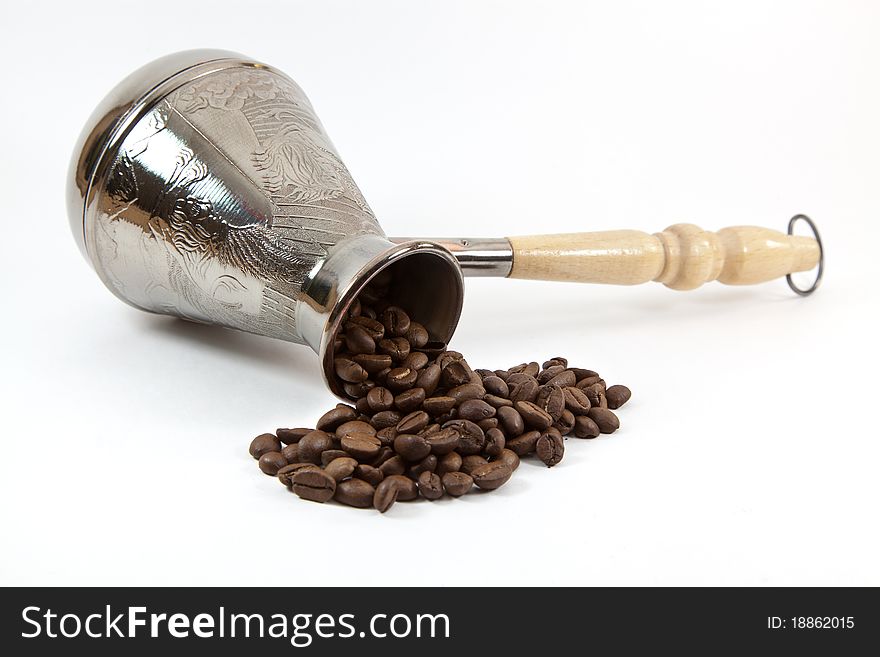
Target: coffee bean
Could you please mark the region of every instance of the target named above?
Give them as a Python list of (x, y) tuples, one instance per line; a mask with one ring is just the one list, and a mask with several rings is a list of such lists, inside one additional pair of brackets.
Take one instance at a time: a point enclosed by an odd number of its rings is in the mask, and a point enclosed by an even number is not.
[(539, 384), (546, 384), (555, 376), (566, 370), (560, 363), (549, 367), (545, 367), (537, 377)]
[(358, 508), (368, 508), (373, 506), (373, 500), (375, 493), (374, 487), (364, 480), (353, 478), (337, 483), (334, 499), (343, 504)]
[(494, 371), (495, 376), (496, 376), (500, 378), (504, 381), (506, 382), (509, 377), (510, 373), (506, 370), (500, 370), (500, 369)]
[(561, 415), (559, 420), (552, 425), (564, 436), (568, 435), (573, 429), (575, 425), (575, 417), (569, 409), (565, 409)]
[(392, 447), (382, 446), (376, 456), (367, 462), (367, 464), (378, 468), (385, 462), (396, 456), (396, 455)]
[(384, 480), (383, 481), (390, 479), (399, 489), (397, 499), (399, 501), (408, 501), (416, 499), (419, 495), (418, 489), (416, 484), (413, 480), (401, 475), (392, 475)]
[(279, 451), (273, 451), (271, 452), (267, 452), (261, 455), (258, 462), (260, 470), (264, 473), (271, 476), (275, 476), (280, 468), (285, 467), (288, 463), (285, 457)]
[(493, 406), (494, 408), (499, 409), (503, 407), (512, 407), (513, 403), (508, 399), (494, 395), (486, 394), (482, 399), (487, 403)]
[(545, 411), (532, 402), (528, 401), (517, 401), (514, 406), (515, 410), (520, 414), (526, 426), (541, 431), (551, 426), (553, 422), (552, 417)]
[(459, 446), (460, 440), (460, 434), (455, 428), (446, 428), (425, 436), (425, 440), (429, 445), (433, 454), (438, 455), (445, 455), (453, 451)]
[(628, 401), (631, 397), (631, 393), (630, 389), (622, 385), (613, 385), (606, 390), (605, 394), (608, 406), (609, 409), (616, 410)]
[(429, 415), (423, 411), (416, 411), (407, 415), (400, 420), (396, 426), (398, 433), (416, 434), (427, 426), (430, 421)]
[(470, 473), (476, 485), (483, 490), (494, 490), (505, 484), (511, 477), (513, 470), (506, 463), (499, 461), (494, 461), (480, 466), (475, 469)]
[(597, 375), (577, 379), (576, 387), (584, 390), (589, 387), (598, 383), (601, 383), (602, 379)]
[[(564, 367), (568, 367), (568, 359), (560, 356), (556, 356), (551, 358), (548, 362), (552, 364), (558, 364)], [(544, 367), (547, 367), (547, 364), (545, 363)]]
[(358, 464), (355, 469), (353, 475), (357, 478), (365, 481), (375, 487), (383, 480), (384, 474), (380, 469), (366, 464)]
[(476, 422), (494, 416), (496, 412), (495, 408), (481, 400), (475, 399), (462, 402), (459, 407), (459, 418)]
[(321, 453), (321, 465), (326, 467), (330, 463), (334, 460), (338, 458), (346, 458), (349, 456), (348, 453), (343, 450), (339, 449), (329, 449), (331, 450), (326, 450)]
[(478, 384), (471, 383), (467, 383), (454, 387), (447, 392), (447, 396), (452, 397), (458, 404), (473, 399), (482, 399), (485, 394), (485, 388)]
[(514, 451), (504, 448), (497, 458), (493, 459), (494, 461), (503, 462), (514, 471), (519, 467), (520, 459)]
[(386, 411), (380, 411), (373, 416), (370, 422), (371, 426), (378, 431), (386, 429), (390, 427), (395, 427), (402, 417), (399, 411), (393, 410)]
[(418, 433), (426, 438), (433, 434), (441, 432), (442, 427), (437, 423), (431, 423), (424, 428), (420, 431)]
[(534, 452), (536, 445), (538, 439), (541, 435), (539, 431), (527, 431), (527, 432), (506, 441), (506, 448), (512, 451), (520, 457)]
[(448, 396), (444, 396), (442, 397), (431, 397), (426, 399), (422, 406), (425, 411), (434, 417), (445, 414), (454, 408), (456, 403), (456, 399)]
[(564, 442), (562, 437), (558, 430), (550, 427), (541, 434), (536, 443), (535, 451), (538, 457), (543, 463), (549, 467), (556, 465), (562, 460), (564, 452)]
[(319, 469), (318, 465), (303, 463), (296, 463), (294, 464), (290, 464), (281, 468), (277, 471), (276, 475), (280, 482), (289, 488), (292, 486), (292, 478), (295, 473), (302, 469)]
[(402, 362), (400, 366), (409, 368), (417, 371), (427, 366), (429, 359), (423, 352), (411, 352)]
[(422, 460), (410, 466), (407, 470), (406, 475), (416, 481), (423, 472), (434, 472), (437, 466), (438, 460), (437, 456), (431, 454)]
[(404, 338), (398, 337), (396, 338), (386, 338), (379, 341), (377, 347), (379, 352), (390, 356), (394, 362), (401, 362), (410, 354), (410, 343)]
[(455, 472), (459, 471), (463, 460), (461, 456), (456, 452), (452, 451), (439, 457), (437, 468), (435, 471), (441, 477), (448, 472)]
[(576, 387), (566, 387), (563, 391), (565, 399), (565, 406), (573, 414), (577, 416), (587, 414), (591, 406), (590, 400), (584, 391)]
[(392, 392), (384, 387), (374, 387), (366, 396), (367, 402), (373, 413), (384, 411), (391, 409), (394, 403), (394, 396)]
[[(463, 359), (463, 355), (459, 352), (452, 350), (447, 350), (440, 354), (436, 358), (437, 365), (440, 365), (441, 369), (445, 369), (449, 365)], [(469, 368), (465, 366), (465, 370), (469, 372)]]
[(487, 393), (505, 398), (509, 395), (509, 388), (506, 382), (493, 374), (493, 375), (482, 378), (482, 386), (486, 389)]
[(353, 327), (358, 327), (367, 332), (374, 341), (381, 340), (385, 335), (385, 328), (383, 324), (375, 319), (370, 318), (366, 316), (353, 317), (346, 323), (345, 328), (347, 332)]
[(411, 322), (409, 315), (402, 309), (397, 306), (390, 306), (381, 313), (379, 318), (385, 328), (388, 335), (396, 337), (401, 337), (406, 335), (410, 328)]
[(424, 389), (426, 396), (430, 397), (436, 390), (439, 384), (441, 373), (441, 368), (435, 364), (430, 364), (418, 372), (415, 387)]
[(443, 496), (444, 490), (440, 476), (432, 472), (425, 471), (421, 473), (417, 481), (418, 488), (421, 496), (429, 500), (436, 500)]
[(610, 434), (615, 432), (620, 426), (619, 420), (613, 411), (605, 408), (592, 408), (589, 412), (588, 417), (594, 421), (602, 434)]
[(355, 325), (346, 330), (345, 346), (350, 354), (371, 354), (375, 353), (376, 347), (375, 339), (363, 328)]
[(346, 358), (335, 358), (334, 365), (336, 375), (345, 382), (355, 383), (359, 383), (364, 381), (368, 378), (368, 374), (366, 370), (355, 362)]
[(596, 383), (583, 389), (591, 404), (591, 407), (600, 408), (607, 408), (607, 399), (605, 395), (605, 390), (601, 383)]
[(397, 435), (396, 422), (395, 425), (386, 427), (377, 431), (376, 437), (380, 439), (381, 444), (384, 446), (390, 447)]
[(394, 404), (397, 410), (404, 414), (408, 414), (420, 408), (425, 400), (425, 390), (422, 388), (414, 387), (401, 393), (394, 398)]
[(332, 477), (337, 483), (351, 476), (359, 463), (353, 458), (345, 456), (336, 458), (329, 462), (325, 467), (325, 472)]
[(350, 433), (341, 439), (341, 445), (343, 450), (359, 461), (365, 461), (376, 456), (379, 452), (381, 445), (380, 440), (373, 434), (354, 432), (356, 433)]
[(477, 468), (489, 462), (484, 456), (473, 454), (462, 457), (462, 462), (459, 471), (467, 474), (471, 474)]
[(539, 386), (538, 382), (532, 377), (525, 377), (513, 383), (508, 378), (509, 391), (509, 398), (512, 402), (527, 401), (532, 402), (537, 397)]
[(386, 476), (376, 487), (373, 499), (373, 506), (381, 513), (385, 513), (397, 500), (399, 493), (399, 487), (395, 481)]
[(359, 415), (359, 419), (362, 416), (370, 417), (373, 412), (369, 405), (366, 395), (358, 399), (355, 403), (355, 408)]
[(473, 480), (471, 476), (461, 472), (447, 472), (441, 478), (444, 488), (449, 495), (455, 497), (459, 497), (467, 493), (473, 486)]
[(464, 419), (456, 419), (445, 423), (442, 425), (444, 429), (451, 428), (455, 429), (459, 432), (460, 436), (459, 446), (457, 450), (463, 456), (482, 453), (485, 443), (485, 437), (484, 433), (480, 427), (471, 421)]
[(469, 383), (471, 383), (471, 372), (461, 360), (450, 362), (442, 371), (441, 376), (441, 383), (448, 388), (452, 388)]
[(299, 447), (298, 443), (292, 443), (284, 446), (281, 450), (281, 454), (286, 460), (290, 464), (299, 462)]
[(374, 381), (367, 380), (359, 383), (343, 383), (343, 389), (347, 397), (353, 400), (366, 396), (368, 393), (375, 385)]
[(479, 427), (484, 431), (484, 433), (491, 429), (499, 428), (499, 420), (495, 417), (490, 417), (476, 422)]
[(421, 349), (429, 342), (429, 333), (423, 325), (414, 321), (410, 321), (410, 326), (404, 337), (410, 342), (412, 348)]
[(574, 435), (579, 438), (595, 438), (600, 434), (600, 430), (597, 424), (589, 417), (585, 415), (575, 417), (575, 423), (573, 431)]
[(281, 442), (274, 434), (268, 433), (264, 433), (255, 437), (250, 444), (249, 448), (249, 452), (252, 457), (259, 460), (264, 454), (272, 452), (280, 452), (281, 448)]
[(296, 443), (306, 434), (315, 429), (305, 428), (280, 428), (276, 430), (276, 435), (281, 442), (285, 444), (291, 444)]
[(394, 449), (404, 460), (412, 462), (421, 460), (427, 456), (431, 451), (431, 447), (424, 437), (412, 434), (399, 434), (394, 442)]
[(574, 373), (577, 381), (592, 377), (600, 378), (598, 374), (594, 371), (586, 369), (581, 368), (569, 367), (568, 369)]
[(344, 438), (346, 435), (354, 433), (364, 433), (375, 436), (376, 430), (371, 424), (361, 420), (353, 420), (344, 423), (338, 426), (335, 431), (336, 438), (340, 440)]
[(373, 376), (385, 369), (392, 367), (393, 362), (390, 356), (386, 354), (359, 354), (352, 356), (352, 360), (363, 368), (369, 375)]
[(497, 428), (491, 428), (485, 432), (486, 441), (484, 449), (485, 454), (492, 457), (500, 455), (505, 447), (505, 437), (503, 431)]
[(556, 387), (564, 388), (570, 386), (575, 386), (577, 381), (574, 373), (566, 369), (547, 381), (547, 385), (558, 386)]
[(399, 475), (404, 473), (406, 468), (406, 463), (400, 456), (395, 454), (393, 457), (387, 460), (379, 466), (379, 469), (385, 477), (392, 475)]
[(399, 367), (391, 370), (387, 375), (385, 384), (393, 393), (399, 393), (411, 388), (415, 383), (418, 375), (416, 371), (405, 367)]
[(321, 430), (315, 430), (302, 437), (298, 444), (298, 457), (300, 462), (317, 464), (321, 464), (321, 453), (326, 450), (334, 448), (334, 438), (326, 432)]
[(542, 389), (543, 394), (539, 393), (538, 399), (535, 403), (550, 416), (553, 422), (558, 421), (565, 409), (565, 396), (562, 389), (552, 384), (546, 384)]
[(314, 469), (301, 469), (294, 473), (291, 480), (293, 492), (303, 499), (319, 502), (326, 502), (332, 498), (336, 489), (336, 482), (332, 477), (322, 470), (316, 468)]

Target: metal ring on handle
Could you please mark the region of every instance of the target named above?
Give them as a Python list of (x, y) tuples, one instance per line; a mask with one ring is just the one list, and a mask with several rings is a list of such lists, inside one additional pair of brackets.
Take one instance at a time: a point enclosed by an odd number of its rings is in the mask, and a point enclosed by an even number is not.
[(799, 220), (807, 223), (812, 231), (818, 245), (820, 253), (816, 277), (812, 285), (806, 289), (801, 289), (794, 284), (791, 274), (786, 274), (786, 280), (790, 288), (797, 294), (801, 296), (809, 296), (818, 288), (822, 280), (824, 272), (824, 248), (818, 231), (813, 221), (807, 216), (803, 214), (799, 214), (792, 217), (789, 222), (787, 231), (788, 235), (793, 235), (793, 229), (795, 225)]

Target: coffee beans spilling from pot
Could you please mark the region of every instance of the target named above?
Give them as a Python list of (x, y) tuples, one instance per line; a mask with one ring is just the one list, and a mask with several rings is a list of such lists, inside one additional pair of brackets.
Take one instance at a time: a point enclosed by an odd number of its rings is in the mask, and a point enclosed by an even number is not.
[(472, 369), (462, 355), (430, 337), (429, 332), (402, 308), (384, 301), (389, 278), (379, 275), (351, 306), (334, 343), (334, 373), (352, 404), (338, 404), (320, 417), (313, 428), (279, 428), (274, 434), (264, 433), (253, 439), (249, 449), (263, 473), (274, 476), (302, 499), (320, 502), (334, 501), (357, 508), (374, 508), (384, 513), (397, 502), (424, 498), (459, 497), (474, 489), (494, 490), (508, 483), (522, 458), (534, 456), (550, 468), (563, 460), (566, 436), (588, 439), (616, 431), (620, 424), (615, 411), (630, 399), (630, 389), (619, 384), (608, 387), (598, 372), (570, 366), (566, 358), (556, 356), (542, 363), (526, 362), (504, 370)]

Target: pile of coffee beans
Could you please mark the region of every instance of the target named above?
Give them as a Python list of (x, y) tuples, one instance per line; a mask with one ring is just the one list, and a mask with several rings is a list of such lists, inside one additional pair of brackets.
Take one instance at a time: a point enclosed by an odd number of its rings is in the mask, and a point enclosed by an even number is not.
[(352, 305), (335, 343), (335, 375), (353, 404), (338, 404), (322, 416), (312, 428), (283, 428), (255, 437), (249, 450), (263, 472), (276, 477), (301, 498), (319, 502), (336, 501), (350, 506), (387, 511), (394, 503), (423, 497), (432, 501), (443, 496), (460, 497), (473, 489), (494, 490), (507, 483), (523, 458), (534, 455), (549, 467), (558, 464), (564, 456), (566, 435), (586, 439), (616, 432), (620, 423), (614, 411), (630, 399), (630, 390), (623, 385), (608, 386), (596, 371), (569, 366), (567, 358), (553, 357), (542, 364), (526, 362), (504, 370), (472, 369), (462, 355), (431, 339), (425, 327), (412, 319), (404, 309), (386, 302), (388, 278), (375, 278)]

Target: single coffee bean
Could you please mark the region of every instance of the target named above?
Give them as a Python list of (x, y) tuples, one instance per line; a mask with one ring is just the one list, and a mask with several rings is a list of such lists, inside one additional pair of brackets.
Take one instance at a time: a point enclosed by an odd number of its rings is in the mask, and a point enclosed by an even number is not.
[(437, 466), (438, 460), (437, 456), (431, 454), (424, 459), (410, 466), (407, 470), (406, 474), (413, 480), (418, 480), (419, 476), (424, 472), (434, 472)]
[(512, 470), (516, 470), (519, 466), (520, 460), (516, 453), (509, 449), (504, 448), (496, 459), (492, 459), (495, 461), (502, 462), (508, 465)]
[(601, 383), (596, 383), (583, 389), (591, 404), (591, 407), (602, 408), (607, 408), (607, 399), (605, 395), (605, 390)]
[(596, 376), (591, 376), (580, 379), (576, 382), (576, 387), (585, 390), (590, 387), (597, 384), (601, 385), (602, 381), (601, 377), (594, 375)]
[(628, 401), (631, 397), (631, 393), (630, 389), (622, 385), (613, 385), (606, 390), (605, 394), (608, 406), (609, 409), (616, 410)]
[(399, 485), (387, 475), (376, 487), (373, 499), (373, 506), (381, 513), (385, 513), (397, 500), (399, 492)]
[(487, 376), (482, 379), (482, 386), (486, 389), (487, 393), (505, 398), (509, 395), (509, 389), (507, 383), (493, 373), (491, 376)]
[(364, 480), (358, 479), (348, 479), (337, 483), (334, 499), (343, 504), (358, 508), (368, 508), (373, 506), (373, 500), (375, 493), (374, 487)]
[(620, 426), (619, 420), (612, 410), (605, 408), (592, 408), (589, 412), (588, 417), (594, 421), (602, 434), (610, 434), (615, 432)]
[[(462, 359), (463, 355), (459, 352), (451, 350), (447, 350), (440, 354), (436, 358), (437, 365), (440, 365), (441, 369), (445, 369), (449, 365)], [(466, 371), (470, 369), (466, 367), (464, 368)]]
[(491, 428), (485, 432), (486, 441), (484, 449), (484, 453), (491, 457), (499, 456), (505, 448), (505, 437), (503, 431), (497, 428)]
[(383, 476), (398, 475), (405, 473), (406, 466), (405, 461), (400, 456), (395, 454), (395, 455), (381, 464), (378, 468), (383, 474)]
[(350, 399), (355, 400), (367, 395), (370, 390), (375, 386), (375, 382), (368, 380), (358, 383), (344, 383), (343, 388), (347, 397)]
[(448, 472), (440, 477), (445, 490), (450, 496), (459, 497), (467, 493), (473, 486), (473, 480), (471, 476), (459, 471), (460, 472)]
[(294, 473), (292, 479), (292, 490), (301, 498), (322, 503), (331, 499), (335, 493), (336, 487), (336, 482), (332, 477), (322, 470), (316, 468), (314, 469), (301, 469)]
[(565, 399), (565, 406), (573, 414), (577, 416), (587, 414), (591, 406), (590, 400), (584, 391), (576, 387), (566, 387), (563, 391)]
[(551, 379), (566, 370), (560, 363), (549, 367), (545, 367), (537, 377), (538, 382), (543, 385), (548, 383)]
[(418, 372), (406, 367), (399, 367), (391, 370), (387, 375), (385, 384), (393, 393), (399, 393), (404, 391), (413, 387), (417, 379)]
[(365, 461), (376, 456), (381, 448), (381, 442), (374, 434), (354, 432), (356, 433), (350, 433), (341, 439), (341, 445), (343, 450), (359, 461)]
[(365, 481), (375, 487), (383, 480), (384, 476), (383, 472), (378, 468), (365, 464), (358, 464), (355, 469), (353, 475), (357, 478)]
[(412, 352), (402, 361), (401, 366), (409, 368), (417, 371), (427, 366), (429, 359), (423, 352)]
[(491, 429), (495, 429), (499, 427), (499, 420), (495, 417), (490, 417), (476, 422), (479, 427), (484, 431), (484, 433)]
[(459, 471), (467, 474), (471, 474), (477, 468), (489, 462), (488, 459), (480, 455), (473, 454), (473, 455), (462, 456), (462, 462)]
[(369, 423), (362, 420), (353, 420), (344, 423), (338, 426), (335, 431), (336, 438), (340, 440), (344, 438), (346, 435), (354, 433), (365, 433), (371, 435), (375, 435), (376, 429)]
[(476, 422), (494, 416), (496, 412), (495, 408), (481, 400), (477, 399), (473, 399), (462, 402), (459, 407), (459, 418)]
[(430, 421), (429, 415), (423, 411), (414, 411), (401, 419), (398, 423), (396, 427), (399, 434), (416, 434), (427, 426)]
[(329, 449), (331, 450), (326, 450), (321, 453), (321, 465), (325, 467), (334, 460), (338, 458), (346, 458), (349, 456), (348, 453), (343, 450), (339, 449)]
[(279, 469), (288, 465), (286, 458), (279, 451), (265, 452), (259, 459), (258, 464), (261, 471), (266, 474), (271, 476), (275, 476)]
[(386, 338), (379, 341), (377, 347), (378, 351), (391, 357), (393, 361), (398, 363), (403, 361), (410, 353), (410, 343), (404, 338), (399, 337), (395, 338)]
[(305, 428), (280, 428), (276, 430), (276, 435), (280, 441), (286, 445), (296, 443), (306, 434), (315, 429)]
[(376, 436), (380, 441), (383, 446), (390, 447), (397, 435), (396, 422), (395, 425), (386, 427), (377, 431)]
[(553, 364), (559, 364), (564, 367), (568, 367), (568, 359), (564, 357), (560, 356), (555, 356), (548, 360)]
[(374, 338), (362, 327), (355, 325), (346, 330), (345, 346), (350, 354), (371, 354), (375, 353), (376, 345)]
[(416, 484), (413, 480), (401, 475), (391, 475), (390, 477), (386, 477), (386, 480), (390, 479), (399, 489), (397, 499), (399, 501), (408, 501), (416, 499), (419, 495), (418, 489)]
[(558, 421), (565, 409), (565, 396), (562, 389), (552, 384), (548, 384), (542, 387), (545, 392), (539, 395), (540, 401), (534, 402), (549, 415), (554, 423)]
[(423, 325), (417, 322), (411, 321), (409, 329), (406, 333), (405, 337), (410, 343), (413, 348), (420, 349), (424, 347), (429, 342), (429, 333)]
[(540, 365), (536, 362), (530, 362), (521, 372), (533, 377), (537, 377), (540, 371)]
[(372, 415), (373, 411), (370, 407), (366, 396), (365, 396), (358, 399), (355, 404), (355, 408), (359, 415), (359, 417), (364, 416), (368, 417)]
[(600, 430), (597, 424), (589, 417), (585, 415), (575, 417), (575, 425), (573, 431), (574, 435), (579, 438), (595, 438), (600, 434)]
[(435, 471), (441, 477), (448, 472), (455, 472), (459, 471), (462, 463), (462, 458), (458, 453), (453, 451), (439, 457), (437, 468)]
[(444, 492), (441, 477), (433, 472), (425, 471), (419, 475), (417, 482), (418, 488), (421, 496), (429, 500), (436, 500), (443, 496)]
[(538, 382), (532, 377), (527, 377), (512, 383), (508, 378), (508, 384), (510, 389), (508, 398), (513, 402), (526, 401), (532, 402), (537, 397), (539, 386)]
[(475, 384), (482, 386), (482, 377), (475, 371), (471, 370), (470, 378), (469, 382)]
[(482, 399), (487, 403), (493, 406), (494, 408), (499, 409), (503, 407), (512, 407), (514, 403), (507, 399), (496, 395), (486, 394)]
[(459, 446), (460, 438), (459, 432), (453, 428), (440, 429), (440, 430), (424, 436), (425, 440), (429, 445), (433, 454), (438, 455), (445, 455), (453, 451)]
[(502, 370), (500, 369), (494, 371), (495, 376), (496, 376), (506, 382), (508, 378), (510, 373), (506, 370)]
[(297, 463), (299, 462), (299, 447), (298, 443), (292, 443), (284, 446), (281, 450), (281, 454), (286, 460), (288, 464)]
[(393, 410), (388, 410), (386, 411), (380, 411), (373, 416), (370, 422), (371, 426), (378, 431), (391, 427), (395, 427), (402, 417), (399, 411)]
[(409, 315), (402, 309), (396, 306), (388, 306), (381, 314), (379, 318), (386, 330), (386, 334), (396, 337), (401, 337), (406, 335), (410, 328), (411, 322)]
[(337, 483), (353, 475), (358, 463), (355, 459), (346, 456), (336, 458), (329, 462), (325, 467), (325, 472), (332, 477)]
[(430, 397), (425, 400), (422, 407), (426, 412), (435, 417), (447, 413), (455, 407), (456, 403), (456, 399), (446, 396), (440, 397)]
[(510, 479), (513, 471), (506, 463), (499, 461), (493, 461), (480, 466), (475, 469), (470, 473), (476, 485), (483, 490), (494, 490), (500, 487)]
[(466, 365), (459, 360), (450, 363), (442, 370), (441, 379), (442, 384), (448, 388), (453, 388), (470, 382), (470, 372)]
[(274, 434), (268, 433), (264, 433), (255, 437), (250, 444), (249, 448), (249, 452), (252, 457), (259, 460), (264, 454), (272, 452), (280, 452), (282, 447), (281, 442)]
[(556, 465), (562, 460), (564, 452), (564, 442), (562, 437), (558, 430), (550, 427), (541, 434), (536, 443), (535, 451), (538, 457), (543, 463), (549, 467)]
[(482, 399), (485, 394), (485, 389), (482, 385), (471, 383), (467, 383), (454, 387), (447, 392), (447, 396), (452, 397), (458, 404), (473, 399)]
[(292, 486), (292, 478), (295, 473), (302, 469), (319, 469), (318, 465), (302, 463), (296, 463), (294, 464), (290, 464), (279, 469), (276, 475), (282, 484), (289, 488)]
[(567, 368), (574, 373), (578, 382), (586, 378), (593, 377), (600, 378), (597, 372), (591, 370), (580, 368), (571, 367)]
[(511, 450), (517, 455), (521, 457), (534, 452), (537, 441), (540, 436), (540, 431), (528, 431), (518, 436), (506, 441), (506, 448)]
[(574, 373), (570, 371), (565, 370), (555, 376), (548, 381), (547, 380), (547, 385), (551, 385), (563, 388), (570, 386), (575, 386), (577, 381)]
[(394, 405), (398, 411), (404, 414), (408, 414), (415, 411), (420, 408), (425, 400), (425, 391), (423, 388), (415, 387), (401, 393), (394, 398)]
[(561, 415), (559, 420), (552, 426), (559, 431), (561, 435), (565, 436), (572, 432), (575, 425), (575, 416), (569, 409), (565, 409)]
[(393, 407), (394, 401), (394, 396), (392, 392), (386, 388), (381, 386), (371, 389), (366, 397), (369, 406), (373, 413), (389, 410)]
[(358, 327), (366, 331), (375, 342), (385, 337), (385, 328), (383, 324), (375, 319), (362, 315), (357, 317), (353, 317), (345, 324), (345, 330), (350, 331), (352, 327)]
[(334, 367), (336, 375), (345, 382), (358, 383), (365, 381), (368, 377), (366, 370), (355, 362), (346, 358), (336, 358), (334, 362)]
[(391, 368), (393, 364), (391, 357), (386, 354), (358, 354), (351, 357), (351, 360), (359, 365), (372, 376), (387, 368)]
[(418, 433), (426, 438), (433, 434), (440, 432), (442, 428), (438, 423), (431, 423), (424, 428), (420, 431)]
[(478, 454), (482, 452), (485, 445), (485, 436), (483, 430), (477, 425), (471, 421), (464, 419), (455, 419), (443, 424), (443, 429), (452, 428), (458, 431), (460, 435), (459, 447), (456, 449), (462, 456)]
[(521, 415), (526, 426), (541, 431), (551, 426), (553, 422), (552, 417), (545, 411), (532, 402), (528, 401), (517, 401), (514, 406), (515, 410)]
[(425, 458), (431, 451), (431, 447), (424, 437), (412, 434), (399, 434), (394, 442), (394, 450), (405, 460), (410, 462), (419, 461)]
[(457, 408), (454, 408), (446, 414), (433, 418), (435, 422), (442, 425), (447, 422), (458, 418), (458, 412)]
[(430, 397), (436, 390), (439, 384), (441, 373), (441, 368), (435, 364), (430, 364), (419, 371), (416, 381), (415, 387), (424, 389), (426, 396)]
[(335, 444), (334, 439), (331, 435), (324, 431), (320, 430), (315, 430), (305, 435), (298, 443), (298, 457), (300, 462), (317, 464), (321, 464), (321, 453), (326, 450), (333, 449)]

